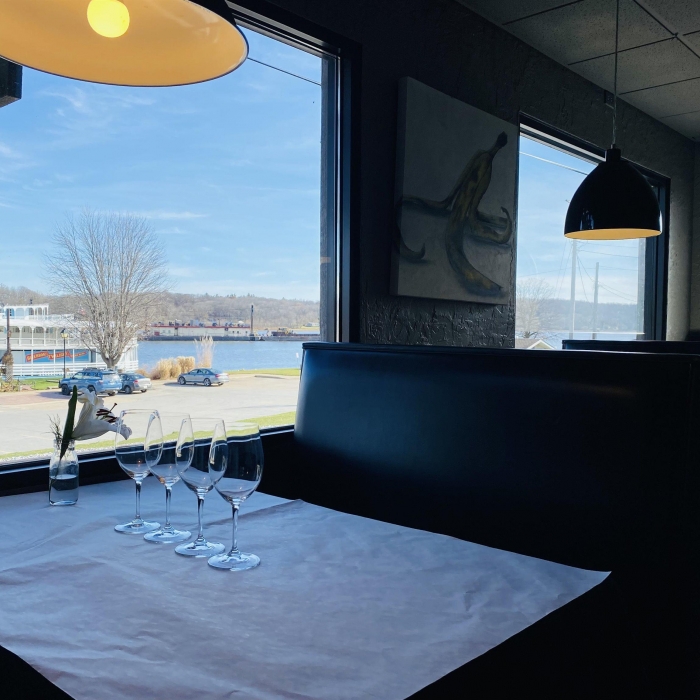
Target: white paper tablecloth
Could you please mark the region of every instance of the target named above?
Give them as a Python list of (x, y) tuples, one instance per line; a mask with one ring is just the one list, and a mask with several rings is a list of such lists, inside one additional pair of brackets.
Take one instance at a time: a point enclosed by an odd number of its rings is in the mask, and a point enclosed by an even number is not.
[[(585, 571), (437, 535), (344, 514), (304, 503), (255, 494), (241, 511), (238, 545), (261, 556), (262, 566), (247, 572), (214, 571), (204, 560), (178, 557), (172, 548), (114, 532), (112, 526), (133, 516), (134, 483), (119, 482), (83, 488), (76, 507), (48, 507), (46, 493), (0, 498), (0, 644), (23, 658), (77, 700), (254, 698), (258, 700), (289, 698), (401, 700), (493, 647), (603, 581), (607, 573)], [(230, 507), (215, 493), (210, 493), (205, 504), (206, 536), (230, 544)], [(173, 496), (173, 525), (196, 530), (195, 496), (178, 483)], [(143, 517), (161, 520), (164, 507), (164, 489), (150, 477), (144, 485)]]

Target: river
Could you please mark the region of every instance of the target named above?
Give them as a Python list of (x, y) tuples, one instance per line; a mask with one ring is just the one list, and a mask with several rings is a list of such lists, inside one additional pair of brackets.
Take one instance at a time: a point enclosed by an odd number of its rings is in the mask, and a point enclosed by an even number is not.
[[(213, 367), (222, 371), (244, 369), (297, 368), (301, 366), (302, 342), (289, 341), (223, 342), (213, 343), (214, 354)], [(152, 341), (138, 343), (139, 367), (152, 368), (159, 359), (180, 356), (196, 356), (194, 341)]]

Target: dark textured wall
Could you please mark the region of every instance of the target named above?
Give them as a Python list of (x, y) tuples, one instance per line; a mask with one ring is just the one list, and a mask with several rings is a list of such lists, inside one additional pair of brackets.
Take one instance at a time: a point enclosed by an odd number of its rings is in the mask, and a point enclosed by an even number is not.
[[(517, 125), (521, 111), (604, 148), (611, 139), (611, 111), (604, 105), (603, 91), (452, 0), (273, 0), (280, 6), (362, 44), (363, 49), (361, 119), (361, 222), (360, 239), (361, 341), (372, 343), (414, 343), (447, 345), (512, 346), (514, 334), (514, 307), (471, 304), (394, 297), (389, 294), (390, 261), (396, 139), (398, 79), (410, 76), (436, 89)], [(684, 338), (689, 323), (690, 271), (694, 161), (694, 143), (625, 103), (620, 104), (617, 140), (627, 158), (672, 178), (668, 338)]]
[(692, 281), (690, 305), (690, 328), (700, 332), (700, 143), (695, 143), (695, 182), (693, 211), (694, 215), (692, 251), (692, 262), (691, 275)]

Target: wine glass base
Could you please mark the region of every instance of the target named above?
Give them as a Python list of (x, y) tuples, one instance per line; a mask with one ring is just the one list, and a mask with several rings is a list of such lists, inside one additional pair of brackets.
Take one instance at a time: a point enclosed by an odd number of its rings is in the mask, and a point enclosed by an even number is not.
[(175, 549), (176, 553), (184, 556), (201, 557), (210, 557), (221, 553), (225, 550), (225, 546), (220, 543), (212, 543), (205, 540), (204, 542), (197, 542), (197, 541), (186, 544), (180, 544)]
[(257, 555), (240, 552), (234, 555), (225, 554), (221, 554), (211, 557), (208, 561), (209, 566), (216, 568), (234, 571), (248, 570), (257, 567), (260, 563), (260, 559)]
[(144, 535), (144, 539), (153, 543), (165, 543), (163, 544), (182, 542), (191, 539), (191, 531), (186, 531), (172, 530), (168, 531), (162, 530), (158, 530)]
[(132, 521), (127, 523), (116, 525), (114, 528), (115, 531), (126, 534), (142, 535), (151, 532), (160, 528), (160, 523), (152, 521), (142, 521), (139, 523)]

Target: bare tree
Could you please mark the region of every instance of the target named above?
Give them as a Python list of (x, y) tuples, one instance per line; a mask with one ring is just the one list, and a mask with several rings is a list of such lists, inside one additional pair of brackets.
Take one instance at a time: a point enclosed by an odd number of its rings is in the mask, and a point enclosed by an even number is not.
[(545, 280), (530, 278), (525, 281), (517, 283), (516, 292), (516, 333), (525, 338), (535, 338), (542, 337), (547, 329), (548, 319), (545, 302), (553, 297), (553, 289)]
[(168, 283), (164, 251), (156, 235), (146, 220), (133, 215), (116, 213), (102, 214), (85, 209), (78, 217), (67, 216), (65, 222), (57, 226), (53, 239), (52, 253), (46, 256), (46, 262), (55, 291), (73, 298), (79, 306), (85, 318), (75, 325), (83, 340), (91, 346), (96, 347), (109, 368), (114, 368), (136, 333), (155, 320)]

